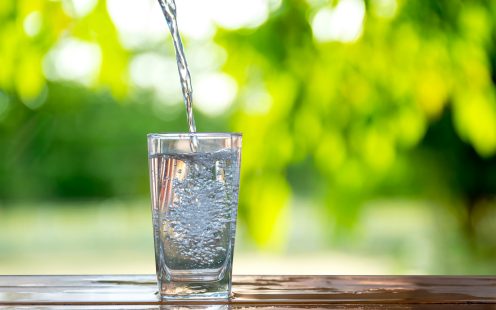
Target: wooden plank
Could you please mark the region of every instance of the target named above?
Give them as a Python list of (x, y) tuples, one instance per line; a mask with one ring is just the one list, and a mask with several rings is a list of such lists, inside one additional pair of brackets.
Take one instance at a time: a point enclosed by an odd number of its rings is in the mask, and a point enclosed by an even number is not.
[[(234, 296), (228, 304), (216, 303), (220, 309), (234, 309), (250, 307), (260, 308), (277, 306), (291, 308), (303, 306), (316, 309), (331, 305), (336, 309), (411, 309), (411, 305), (424, 309), (447, 309), (457, 304), (457, 309), (496, 309), (496, 277), (398, 276), (235, 276), (233, 287)], [(155, 277), (151, 275), (120, 275), (86, 276), (0, 276), (0, 306), (28, 307), (35, 306), (39, 308), (52, 306), (87, 309), (94, 307), (101, 309), (125, 306), (129, 308), (154, 309), (161, 305), (156, 293)], [(167, 304), (196, 307), (206, 304), (203, 302), (190, 302), (186, 305), (178, 302)]]
[(324, 309), (347, 310), (410, 310), (412, 309), (419, 310), (487, 310), (496, 309), (493, 305), (470, 304), (454, 305), (449, 305), (417, 304), (413, 305), (379, 304), (369, 304), (361, 305), (357, 304), (331, 305), (285, 305), (281, 306), (267, 305), (239, 305), (235, 304), (223, 305), (167, 305), (99, 305), (95, 306), (89, 305), (32, 305), (0, 306), (0, 310), (11, 310), (15, 309), (30, 310), (34, 309), (39, 310), (119, 310), (123, 309), (132, 310), (152, 309), (161, 310), (186, 310), (190, 309), (195, 310), (203, 309), (214, 310), (234, 310), (241, 309), (268, 310), (287, 309), (291, 310), (296, 309), (308, 309), (313, 310)]
[(240, 300), (262, 300), (266, 299), (272, 302), (279, 300), (306, 300), (325, 301), (331, 303), (433, 303), (439, 304), (448, 303), (496, 303), (496, 277), (472, 277), (422, 276), (278, 276), (274, 277), (264, 276), (260, 277), (244, 278), (236, 285), (235, 296)]

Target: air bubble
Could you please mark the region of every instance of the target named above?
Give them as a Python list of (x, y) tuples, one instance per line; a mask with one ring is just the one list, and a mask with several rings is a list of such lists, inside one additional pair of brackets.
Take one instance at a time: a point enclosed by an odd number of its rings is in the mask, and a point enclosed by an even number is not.
[(166, 175), (171, 178), (169, 185), (173, 189), (165, 192), (171, 196), (163, 198), (170, 203), (165, 203), (161, 216), (168, 224), (169, 229), (163, 231), (167, 236), (163, 240), (163, 256), (170, 269), (195, 269), (218, 268), (225, 262), (229, 247), (231, 247), (232, 234), (234, 230), (237, 202), (237, 175), (238, 167), (233, 165), (237, 163), (235, 151), (225, 150), (217, 153), (196, 153), (192, 155), (164, 155), (156, 158), (159, 162), (157, 168), (171, 160), (182, 168), (176, 170), (176, 175)]

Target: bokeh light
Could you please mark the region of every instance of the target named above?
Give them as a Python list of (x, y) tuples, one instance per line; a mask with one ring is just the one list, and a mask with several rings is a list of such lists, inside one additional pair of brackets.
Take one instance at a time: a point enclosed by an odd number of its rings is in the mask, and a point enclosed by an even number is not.
[[(474, 1), (335, 0), (177, 0), (178, 20), (193, 81), (195, 114), (199, 131), (235, 131), (244, 133), (237, 253), (237, 272), (314, 273), (343, 273), (494, 274), (496, 251), (496, 116), (495, 67), (496, 2)], [(65, 0), (61, 1), (9, 0), (0, 3), (0, 273), (19, 272), (33, 273), (126, 272), (154, 272), (149, 208), (146, 134), (152, 132), (184, 132), (187, 127), (175, 57), (165, 20), (156, 0)], [(116, 256), (127, 258), (113, 266)]]

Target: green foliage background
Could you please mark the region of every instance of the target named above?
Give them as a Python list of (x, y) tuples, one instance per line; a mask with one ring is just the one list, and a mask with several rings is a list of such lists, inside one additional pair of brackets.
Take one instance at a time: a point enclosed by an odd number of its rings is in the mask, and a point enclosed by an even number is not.
[[(365, 1), (366, 14), (361, 35), (355, 42), (320, 42), (313, 37), (310, 19), (318, 8), (336, 6), (340, 2), (284, 0), (262, 25), (254, 29), (217, 30), (213, 40), (225, 49), (227, 58), (221, 69), (238, 82), (238, 95), (227, 113), (215, 118), (196, 112), (199, 131), (238, 131), (244, 133), (240, 209), (240, 217), (246, 223), (249, 235), (257, 247), (276, 247), (287, 238), (276, 226), (285, 210), (303, 200), (317, 207), (327, 226), (324, 238), (328, 246), (349, 250), (358, 248), (365, 253), (410, 253), (421, 249), (402, 251), (401, 241), (387, 242), (391, 236), (370, 243), (361, 230), (362, 219), (371, 207), (393, 203), (391, 210), (403, 208), (412, 201), (429, 208), (436, 227), (451, 223), (441, 237), (434, 232), (425, 238), (437, 239), (432, 272), (495, 272), (496, 246), (496, 72), (496, 1), (398, 1), (397, 13), (389, 19), (376, 14), (378, 1)], [(129, 62), (140, 53), (155, 51), (170, 55), (170, 40), (164, 26), (164, 44), (131, 50), (124, 46), (102, 0), (85, 17), (70, 17), (59, 1), (21, 0), (0, 2), (0, 203), (7, 205), (20, 201), (50, 201), (113, 198), (132, 199), (149, 195), (145, 137), (148, 132), (177, 132), (186, 130), (185, 113), (178, 105), (157, 111), (155, 96), (130, 83)], [(42, 69), (43, 59), (61, 38), (73, 37), (99, 45), (102, 59), (98, 78), (88, 85), (46, 79)], [(25, 17), (37, 10), (42, 16), (42, 30), (35, 36), (28, 35), (23, 26)], [(266, 91), (271, 97), (264, 109), (249, 108), (266, 98), (255, 95)], [(385, 226), (394, 224), (385, 220)]]

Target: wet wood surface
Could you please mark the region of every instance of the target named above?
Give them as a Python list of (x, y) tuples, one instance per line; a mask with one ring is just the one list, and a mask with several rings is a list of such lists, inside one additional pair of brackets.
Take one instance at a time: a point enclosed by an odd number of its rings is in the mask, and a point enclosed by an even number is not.
[(484, 276), (479, 277), (469, 276), (234, 276), (233, 285), (233, 298), (227, 302), (197, 302), (179, 303), (161, 302), (157, 296), (157, 289), (154, 275), (117, 275), (85, 276), (0, 276), (0, 309), (183, 309), (277, 309), (321, 309), (457, 309), (496, 309), (496, 277)]

